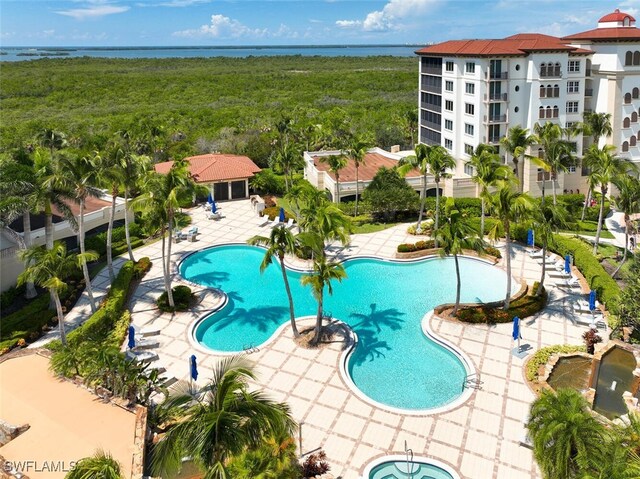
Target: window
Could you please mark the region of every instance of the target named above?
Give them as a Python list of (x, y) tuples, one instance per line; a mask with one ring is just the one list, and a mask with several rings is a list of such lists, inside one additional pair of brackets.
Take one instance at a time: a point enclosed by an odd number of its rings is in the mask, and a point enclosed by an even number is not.
[(445, 64), (445, 70), (448, 72), (453, 72), (454, 70), (454, 62), (452, 61), (447, 61)]
[(568, 169), (568, 173), (575, 173), (576, 171), (576, 166), (569, 166)]
[(464, 173), (468, 175), (469, 176), (474, 176), (475, 172), (474, 168), (469, 163), (465, 163), (464, 168)]
[(427, 123), (431, 123), (436, 125), (439, 127), (441, 124), (441, 115), (435, 112), (427, 110), (422, 109), (421, 112), (421, 118), (423, 122)]
[(568, 71), (571, 72), (580, 72), (580, 61), (578, 60), (570, 60), (568, 63)]
[(448, 139), (445, 139), (444, 144), (445, 148), (449, 150), (452, 150), (453, 148), (453, 144), (452, 140)]
[(452, 81), (447, 80), (446, 82), (445, 80), (445, 90), (451, 92), (453, 92), (454, 88), (454, 82)]
[(445, 100), (445, 110), (449, 111), (453, 111), (453, 101), (451, 100)]
[(474, 94), (475, 92), (475, 85), (472, 83), (466, 83), (465, 86), (465, 92), (468, 94)]
[(578, 105), (579, 105), (578, 101), (570, 101), (566, 103), (566, 113), (578, 113)]
[(625, 57), (625, 66), (629, 66), (632, 65), (633, 61), (633, 52), (629, 51), (627, 51)]
[(515, 70), (518, 71), (519, 71), (521, 67), (520, 66), (518, 63), (515, 67)]
[(567, 84), (567, 93), (579, 93), (579, 81), (568, 81)]
[(565, 128), (568, 129), (572, 129), (573, 127), (576, 123), (577, 122), (566, 122), (565, 124)]
[(519, 108), (517, 105), (514, 109), (514, 112), (517, 112), (515, 113), (519, 112)]
[(466, 103), (465, 104), (465, 113), (469, 115), (474, 115), (475, 109), (474, 104)]
[(517, 84), (515, 87), (515, 91), (518, 92), (519, 92), (520, 88)]
[(467, 62), (466, 65), (465, 69), (466, 73), (475, 73), (475, 66), (476, 66), (474, 62)]
[(539, 109), (539, 118), (541, 119), (545, 118), (545, 111), (544, 107), (540, 106)]
[(474, 125), (466, 123), (465, 124), (465, 134), (470, 135), (474, 135)]
[(453, 122), (454, 121), (445, 119), (445, 129), (451, 131), (453, 130)]
[(472, 156), (474, 152), (474, 149), (472, 145), (466, 144), (464, 146), (464, 150), (465, 154)]

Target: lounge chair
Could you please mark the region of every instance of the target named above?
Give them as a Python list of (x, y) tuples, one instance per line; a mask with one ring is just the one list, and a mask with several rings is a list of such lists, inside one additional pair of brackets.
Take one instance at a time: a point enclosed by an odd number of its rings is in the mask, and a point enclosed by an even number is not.
[(174, 243), (179, 243), (183, 238), (182, 234), (180, 231), (176, 231), (174, 234), (173, 239)]
[(552, 271), (547, 271), (547, 275), (552, 278), (569, 279), (573, 277), (571, 273), (567, 273), (563, 271), (556, 271), (550, 270)]
[(198, 233), (198, 227), (196, 226), (194, 226), (188, 230), (187, 234), (192, 234), (197, 235)]
[(207, 219), (213, 220), (211, 219), (213, 219), (217, 220), (221, 218), (221, 216), (219, 212), (213, 213), (214, 212), (209, 212), (207, 215)]
[(540, 249), (533, 251), (529, 252), (529, 256), (532, 258), (542, 258), (542, 249)]
[(140, 351), (136, 350), (136, 351), (131, 350), (126, 352), (126, 357), (131, 360), (135, 359), (141, 362), (145, 363), (149, 363), (154, 361), (159, 358), (157, 354), (153, 352), (145, 350)]
[[(555, 265), (555, 261), (552, 255), (547, 255), (545, 259), (544, 259), (544, 263), (548, 266), (553, 266)], [(541, 257), (537, 258), (537, 263), (542, 264), (543, 262), (543, 258)]]
[(571, 288), (576, 287), (580, 287), (580, 285), (579, 281), (577, 277), (573, 277), (571, 278), (566, 280), (562, 280), (554, 282), (554, 284), (558, 287), (566, 287)]
[(589, 302), (585, 300), (579, 300), (574, 302), (572, 307), (575, 312), (582, 313), (602, 314), (602, 310), (598, 309), (600, 303), (596, 301), (596, 308), (593, 310), (589, 309)]
[(595, 326), (596, 328), (606, 330), (607, 328), (606, 322), (601, 319), (596, 319), (593, 315), (587, 314), (575, 314), (572, 318), (576, 324), (590, 327)]
[(272, 228), (279, 226), (282, 224), (279, 219), (280, 218), (276, 216), (273, 220), (268, 223), (268, 226)]
[(294, 220), (295, 219), (291, 218), (287, 221), (286, 226), (289, 229), (293, 228), (294, 224)]

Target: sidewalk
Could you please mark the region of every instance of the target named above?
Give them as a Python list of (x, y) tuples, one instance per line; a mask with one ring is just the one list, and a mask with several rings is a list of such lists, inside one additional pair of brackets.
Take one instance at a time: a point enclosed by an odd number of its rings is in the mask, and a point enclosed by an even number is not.
[(625, 246), (625, 228), (624, 213), (615, 211), (612, 210), (610, 214), (605, 218), (604, 222), (609, 231), (614, 235), (615, 239), (607, 241), (609, 243), (619, 247), (624, 248)]

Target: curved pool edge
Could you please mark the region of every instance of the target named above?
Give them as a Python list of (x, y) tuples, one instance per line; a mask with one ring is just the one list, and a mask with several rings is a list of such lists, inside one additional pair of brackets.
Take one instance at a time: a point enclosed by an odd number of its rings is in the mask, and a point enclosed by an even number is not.
[[(365, 394), (358, 388), (348, 371), (348, 362), (351, 355), (357, 346), (358, 342), (358, 336), (347, 323), (343, 323), (348, 329), (353, 339), (352, 343), (346, 350), (342, 352), (339, 361), (339, 368), (340, 374), (348, 388), (354, 395), (368, 404), (393, 413), (410, 416), (427, 416), (444, 413), (455, 409), (463, 404), (470, 398), (473, 393), (473, 388), (461, 388), (461, 394), (451, 401), (441, 406), (423, 409), (408, 409), (395, 407), (376, 401)], [(473, 363), (467, 354), (452, 343), (435, 333), (431, 328), (430, 321), (433, 316), (434, 310), (430, 310), (423, 317), (421, 321), (421, 329), (424, 335), (435, 343), (451, 352), (460, 362), (464, 368), (466, 373), (465, 378), (476, 373)]]
[[(365, 466), (359, 479), (369, 479), (371, 474), (376, 467), (388, 462), (406, 462), (407, 458), (406, 454), (388, 454), (376, 457)], [(455, 479), (461, 479), (460, 474), (450, 465), (440, 460), (436, 459), (428, 458), (424, 456), (414, 456), (411, 462), (424, 464), (427, 465), (432, 465), (441, 469), (448, 473)]]

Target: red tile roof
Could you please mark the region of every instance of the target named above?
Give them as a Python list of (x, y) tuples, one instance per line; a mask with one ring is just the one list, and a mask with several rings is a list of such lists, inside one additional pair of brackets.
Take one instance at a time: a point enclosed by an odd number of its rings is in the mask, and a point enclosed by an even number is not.
[[(364, 162), (360, 164), (358, 171), (358, 176), (360, 181), (371, 181), (381, 167), (391, 168), (398, 165), (398, 161), (387, 157), (381, 154), (369, 152), (365, 155)], [(348, 182), (355, 181), (355, 163), (348, 158), (346, 167), (340, 171), (340, 182)], [(322, 156), (312, 156), (316, 170), (327, 172), (331, 178), (335, 180), (335, 174), (330, 172), (327, 163), (321, 162)], [(413, 169), (404, 177), (409, 178), (422, 176), (418, 169)]]
[(626, 40), (640, 40), (640, 29), (633, 27), (618, 27), (614, 28), (599, 28), (563, 37), (564, 41), (581, 40), (603, 41)]
[(608, 14), (599, 19), (599, 23), (604, 22), (620, 22), (624, 21), (624, 19), (628, 17), (631, 22), (635, 22), (635, 18), (627, 13), (621, 12), (618, 8), (612, 13)]
[(559, 38), (543, 34), (523, 33), (500, 39), (458, 40), (448, 41), (421, 49), (415, 53), (420, 54), (455, 56), (523, 56), (535, 51), (565, 51), (571, 53), (593, 53), (587, 50), (581, 49), (568, 45)]
[[(228, 181), (253, 177), (255, 173), (262, 171), (251, 159), (245, 156), (226, 154), (207, 154), (185, 158), (190, 164), (190, 171), (195, 181), (198, 183), (218, 181)], [(168, 172), (173, 164), (173, 160), (156, 164), (155, 169), (158, 173), (165, 174)]]

